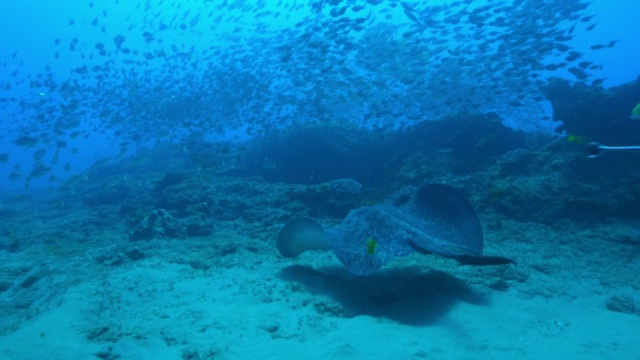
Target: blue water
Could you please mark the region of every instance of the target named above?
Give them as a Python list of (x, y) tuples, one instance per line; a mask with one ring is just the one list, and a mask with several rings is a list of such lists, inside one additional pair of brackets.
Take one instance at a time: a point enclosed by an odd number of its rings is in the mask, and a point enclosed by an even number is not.
[[(274, 359), (307, 358), (390, 359), (639, 358), (637, 328), (640, 297), (640, 194), (639, 151), (622, 152), (605, 146), (640, 146), (640, 120), (631, 113), (640, 103), (640, 37), (637, 30), (640, 2), (625, 0), (103, 0), (44, 1), (22, 0), (0, 5), (0, 358), (15, 359)], [(588, 158), (586, 150), (601, 152)]]
[[(2, 152), (9, 159), (0, 166), (2, 187), (58, 187), (61, 180), (81, 171), (98, 159), (133, 153), (140, 147), (162, 142), (181, 142), (195, 132), (202, 138), (246, 139), (263, 131), (309, 122), (345, 122), (367, 127), (394, 128), (410, 123), (439, 118), (460, 111), (497, 111), (507, 125), (529, 131), (550, 132), (559, 124), (543, 120), (552, 116), (553, 109), (537, 92), (538, 85), (523, 82), (557, 76), (580, 82), (563, 67), (554, 71), (533, 69), (532, 64), (556, 63), (571, 50), (582, 54), (576, 62), (589, 61), (587, 82), (602, 78), (604, 87), (616, 86), (636, 78), (640, 41), (634, 32), (637, 23), (630, 14), (637, 13), (640, 5), (629, 1), (610, 2), (597, 0), (589, 4), (580, 1), (544, 2), (520, 2), (520, 6), (501, 9), (498, 2), (466, 1), (415, 2), (381, 1), (232, 1), (210, 2), (191, 1), (101, 2), (81, 1), (71, 4), (25, 1), (6, 4), (0, 28), (2, 39)], [(19, 136), (31, 136), (38, 144), (26, 146), (14, 145)], [(615, 47), (593, 50), (589, 46), (617, 41)], [(562, 52), (548, 48), (558, 42), (573, 49)], [(40, 160), (33, 160), (36, 150), (46, 151)], [(562, 11), (583, 3), (587, 9)], [(571, 39), (554, 40), (559, 34)]]

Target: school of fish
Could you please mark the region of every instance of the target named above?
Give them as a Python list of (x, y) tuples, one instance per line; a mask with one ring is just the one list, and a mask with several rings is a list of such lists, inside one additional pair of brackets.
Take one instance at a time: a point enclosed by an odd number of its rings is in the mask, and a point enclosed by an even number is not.
[[(1, 141), (33, 150), (31, 168), (13, 162), (8, 153), (0, 153), (0, 162), (12, 167), (9, 177), (13, 180), (46, 177), (53, 167), (71, 171), (71, 164), (58, 162), (61, 153), (82, 151), (74, 143), (97, 136), (106, 136), (122, 153), (149, 142), (183, 142), (193, 133), (222, 134), (236, 129), (249, 136), (261, 136), (271, 130), (311, 122), (338, 122), (391, 130), (425, 120), (442, 118), (454, 113), (494, 112), (533, 123), (545, 119), (541, 107), (545, 100), (539, 89), (548, 77), (563, 72), (571, 75), (574, 81), (598, 86), (605, 80), (596, 76), (601, 67), (570, 46), (576, 30), (592, 31), (598, 18), (588, 12), (589, 0), (464, 0), (443, 2), (427, 1), (371, 0), (255, 1), (233, 0), (207, 1), (147, 0), (128, 5), (133, 11), (122, 21), (129, 22), (126, 31), (112, 31), (111, 20), (115, 16), (101, 8), (100, 2), (78, 2), (96, 15), (89, 19), (69, 19), (69, 30), (51, 39), (56, 49), (48, 61), (52, 63), (73, 60), (80, 64), (66, 73), (57, 73), (48, 65), (38, 73), (26, 73), (5, 62), (0, 69), (6, 76), (0, 79), (0, 102), (7, 124)], [(73, 32), (79, 21), (90, 22), (93, 32)], [(616, 40), (591, 46), (592, 51), (614, 47)], [(31, 89), (30, 95), (15, 95), (14, 89), (24, 87)], [(20, 59), (20, 52), (13, 54), (12, 64)]]

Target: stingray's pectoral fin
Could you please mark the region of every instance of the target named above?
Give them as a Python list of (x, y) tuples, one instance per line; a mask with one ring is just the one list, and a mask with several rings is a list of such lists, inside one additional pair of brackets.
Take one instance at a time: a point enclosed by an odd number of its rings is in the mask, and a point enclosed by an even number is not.
[(501, 265), (508, 264), (512, 264), (517, 265), (517, 262), (515, 260), (505, 257), (497, 256), (493, 256), (473, 255), (466, 254), (452, 257), (462, 265), (483, 266)]
[(433, 254), (432, 252), (416, 244), (411, 241), (409, 241), (408, 244), (413, 250), (419, 253), (424, 255), (428, 255)]
[(315, 220), (307, 217), (298, 217), (288, 222), (280, 231), (276, 240), (276, 246), (282, 256), (290, 258), (296, 257), (302, 253), (309, 250), (327, 250), (331, 249), (330, 245), (322, 225)]

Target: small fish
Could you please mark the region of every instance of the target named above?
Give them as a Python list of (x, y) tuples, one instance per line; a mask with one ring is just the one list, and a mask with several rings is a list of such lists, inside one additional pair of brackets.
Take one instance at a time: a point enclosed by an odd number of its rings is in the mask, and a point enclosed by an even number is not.
[(585, 144), (587, 143), (587, 139), (583, 136), (581, 136), (570, 134), (567, 139), (569, 142), (579, 144)]
[(14, 144), (21, 147), (30, 147), (35, 146), (38, 142), (38, 140), (32, 137), (24, 135), (25, 136), (21, 136), (14, 141)]
[(638, 103), (633, 109), (631, 113), (631, 114), (630, 118), (636, 120), (640, 120), (640, 103)]

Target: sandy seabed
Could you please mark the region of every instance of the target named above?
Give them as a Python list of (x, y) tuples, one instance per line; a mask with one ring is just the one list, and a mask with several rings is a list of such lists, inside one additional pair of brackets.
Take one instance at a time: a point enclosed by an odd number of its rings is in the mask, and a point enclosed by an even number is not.
[[(91, 229), (82, 223), (87, 214), (72, 212), (48, 219), (41, 214), (1, 219), (5, 224), (0, 245), (0, 331), (0, 359), (472, 359), (640, 359), (640, 315), (632, 306), (640, 300), (640, 230), (635, 223), (614, 222), (577, 231), (557, 230), (540, 225), (503, 219), (499, 229), (485, 229), (486, 244), (485, 253), (506, 254), (518, 260), (518, 266), (475, 267), (459, 266), (452, 260), (416, 254), (396, 260), (375, 275), (360, 277), (349, 274), (330, 253), (309, 252), (294, 260), (279, 257), (273, 241), (281, 223), (248, 234), (230, 221), (208, 237), (129, 242), (123, 229)], [(616, 311), (607, 308), (614, 298), (631, 300)], [(492, 220), (485, 216), (483, 225)]]

